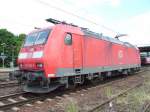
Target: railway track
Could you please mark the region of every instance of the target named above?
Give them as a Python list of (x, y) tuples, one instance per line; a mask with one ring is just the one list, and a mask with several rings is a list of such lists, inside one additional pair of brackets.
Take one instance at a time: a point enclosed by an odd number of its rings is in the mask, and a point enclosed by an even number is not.
[[(60, 91), (62, 92), (58, 91), (52, 92), (48, 94), (45, 94), (41, 96), (42, 95), (33, 94), (25, 92), (18, 93), (14, 94), (7, 95), (5, 96), (1, 96), (0, 99), (0, 111), (6, 110), (10, 110), (11, 108), (21, 106), (27, 103), (32, 103), (36, 101), (43, 100), (47, 99), (45, 98), (49, 98), (53, 99), (57, 98), (57, 96), (61, 97), (65, 94), (75, 93), (77, 91), (81, 91), (87, 89), (88, 91), (88, 88), (92, 88), (91, 86), (87, 86), (85, 87), (78, 88), (75, 90), (74, 90)], [(97, 86), (101, 87), (105, 87), (117, 82), (126, 81), (125, 79), (133, 77), (137, 77), (141, 75), (131, 75), (133, 76), (126, 77), (119, 79), (118, 79), (104, 83), (105, 84), (97, 85)], [(93, 112), (95, 110), (99, 107), (106, 104), (111, 101), (127, 92), (134, 88), (139, 86), (141, 84), (139, 84), (134, 87), (130, 88), (127, 90), (121, 93), (120, 93), (114, 97), (105, 102), (97, 107), (96, 107), (92, 110), (88, 112)], [(145, 69), (141, 71), (138, 74), (145, 71)], [(94, 87), (95, 89), (95, 86)]]
[[(15, 94), (5, 95), (5, 96), (2, 96), (0, 97), (0, 109), (1, 111), (5, 109), (10, 108), (19, 102), (15, 100), (18, 98), (18, 99), (21, 99), (22, 96), (22, 99), (24, 98), (24, 100), (21, 101), (25, 101), (27, 99), (23, 97), (24, 94), (26, 94), (26, 92), (16, 93)], [(20, 102), (20, 101), (19, 101)]]
[(29, 102), (31, 102), (29, 103), (33, 102), (37, 100), (41, 100), (47, 96), (43, 95), (45, 96), (40, 96), (36, 95), (26, 92), (19, 92), (21, 93), (12, 94), (0, 97), (0, 111), (9, 110), (14, 107), (23, 105)]
[[(128, 89), (121, 92), (117, 94), (105, 101), (96, 106), (92, 109), (87, 112), (96, 112), (105, 105), (107, 105), (108, 104), (111, 108), (112, 104), (112, 100), (113, 101), (119, 97), (124, 95), (125, 94), (138, 87), (142, 85), (143, 83), (143, 81), (138, 83), (137, 84), (130, 88), (128, 88)], [(150, 103), (148, 103), (145, 107), (142, 112), (147, 112), (147, 111), (150, 107)], [(144, 72), (147, 71), (150, 71), (148, 70), (147, 70), (144, 66), (143, 70), (140, 71), (135, 74), (139, 74)], [(134, 77), (141, 76), (139, 75), (134, 75)], [(126, 77), (129, 78), (133, 76), (128, 76), (130, 77)], [(120, 79), (119, 81), (121, 81)]]
[(144, 108), (141, 112), (149, 112), (150, 108), (150, 103), (147, 103)]
[(6, 82), (0, 83), (0, 88), (4, 88), (16, 86), (20, 86), (19, 85), (18, 83), (13, 81), (14, 82)]
[[(119, 78), (118, 80), (118, 78), (111, 81), (107, 82), (103, 84), (98, 85), (93, 87), (84, 88), (79, 91), (77, 91), (76, 95), (79, 94), (79, 95), (84, 94), (85, 91), (91, 90), (95, 91), (93, 90), (97, 88), (98, 91), (100, 87), (101, 88), (105, 88), (105, 87), (113, 85), (115, 83), (126, 82), (127, 80), (131, 80), (135, 79), (133, 82), (136, 81), (137, 83), (136, 85), (131, 87), (132, 88), (129, 88), (126, 90), (116, 95), (112, 98), (107, 100), (106, 102), (106, 100), (99, 105), (94, 108), (93, 108), (87, 112), (96, 112), (94, 111), (98, 112), (97, 109), (106, 104), (107, 104), (113, 100), (114, 100), (120, 96), (121, 96), (133, 89), (142, 85), (143, 83), (143, 81), (142, 82), (138, 83), (138, 82), (139, 80), (137, 80), (137, 79), (141, 79), (140, 80), (140, 82), (142, 77), (142, 80), (143, 78), (140, 73), (143, 73), (148, 70), (144, 69), (143, 70), (135, 74), (138, 74), (136, 75), (131, 75), (127, 77)], [(129, 79), (132, 78), (134, 79)], [(73, 92), (72, 94), (74, 94)], [(71, 97), (70, 95), (69, 97)], [(57, 111), (59, 111), (58, 109)], [(82, 110), (80, 111), (82, 112)]]
[(42, 101), (48, 98), (52, 98), (54, 99), (61, 96), (67, 92), (65, 91), (64, 91), (60, 93), (60, 91), (55, 91), (55, 92), (47, 94), (34, 94), (26, 92), (24, 92), (13, 94), (8, 95), (4, 96), (1, 96), (0, 99), (0, 111), (10, 110), (14, 108), (12, 107), (18, 107), (26, 104), (33, 103), (37, 101)]
[[(123, 95), (132, 90), (142, 85), (142, 83), (138, 83), (138, 84), (122, 92), (120, 92), (120, 93), (105, 101), (94, 108), (88, 111), (89, 112), (94, 112), (98, 110), (100, 108), (105, 105), (111, 103), (111, 101), (112, 101)], [(110, 104), (110, 105), (111, 105), (112, 104)], [(145, 111), (144, 110), (144, 112), (145, 112)]]

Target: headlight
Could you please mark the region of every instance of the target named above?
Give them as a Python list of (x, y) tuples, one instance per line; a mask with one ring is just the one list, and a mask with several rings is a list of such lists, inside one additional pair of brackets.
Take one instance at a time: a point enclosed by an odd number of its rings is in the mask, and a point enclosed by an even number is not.
[(39, 68), (43, 68), (43, 63), (38, 63), (35, 65)]
[(18, 59), (23, 59), (27, 58), (27, 53), (19, 53)]
[(19, 64), (19, 67), (22, 68), (23, 66), (23, 64)]
[(34, 51), (32, 58), (41, 58), (43, 55), (43, 51), (36, 51), (35, 53)]

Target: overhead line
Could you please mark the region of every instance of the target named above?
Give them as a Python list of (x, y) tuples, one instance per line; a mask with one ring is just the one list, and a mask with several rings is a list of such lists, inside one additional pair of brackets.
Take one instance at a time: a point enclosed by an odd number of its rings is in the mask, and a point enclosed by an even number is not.
[(81, 16), (75, 14), (71, 12), (65, 10), (61, 8), (55, 6), (51, 4), (41, 0), (33, 0), (39, 3), (47, 6), (55, 9), (68, 14), (78, 18), (82, 20), (84, 20), (93, 24), (96, 25), (103, 27), (103, 28), (108, 30), (114, 33), (118, 33), (117, 34), (119, 33), (115, 31), (110, 28), (107, 27), (103, 25), (97, 24), (99, 23), (94, 22), (91, 20), (85, 18)]
[(71, 12), (67, 11), (63, 9), (52, 5), (48, 3), (41, 0), (34, 0), (44, 5), (49, 6), (52, 8), (53, 8), (60, 11), (68, 14), (74, 16), (83, 20), (85, 20), (93, 24), (98, 25), (97, 23), (83, 17), (77, 15)]

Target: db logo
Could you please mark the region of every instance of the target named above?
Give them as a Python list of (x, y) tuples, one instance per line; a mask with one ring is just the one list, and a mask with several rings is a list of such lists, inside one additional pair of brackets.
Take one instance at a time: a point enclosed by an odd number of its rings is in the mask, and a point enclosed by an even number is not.
[(123, 58), (123, 51), (121, 50), (119, 50), (118, 54), (118, 58), (121, 59)]

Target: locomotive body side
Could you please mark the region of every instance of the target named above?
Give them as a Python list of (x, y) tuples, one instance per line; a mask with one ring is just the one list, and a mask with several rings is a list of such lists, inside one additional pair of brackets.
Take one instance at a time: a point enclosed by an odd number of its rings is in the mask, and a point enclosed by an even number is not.
[[(74, 54), (73, 53), (73, 45), (77, 43), (75, 42), (79, 42), (73, 40), (74, 38), (78, 39), (77, 35), (83, 35), (79, 28), (73, 28), (69, 26), (58, 25), (55, 29), (55, 33), (54, 31), (52, 38), (49, 39), (47, 44), (45, 46), (45, 70), (46, 76), (47, 78), (51, 78), (60, 77), (58, 72), (57, 72), (58, 70), (63, 68), (66, 69), (70, 68), (70, 71), (73, 71), (73, 66), (74, 68), (73, 62), (73, 58)], [(70, 36), (71, 34), (72, 42), (72, 44), (70, 45), (66, 45), (65, 43), (65, 39), (69, 33)], [(69, 71), (66, 72), (69, 73)], [(75, 35), (77, 36), (74, 36)]]
[[(74, 34), (72, 35), (73, 41), (72, 47), (69, 54), (73, 54), (72, 60), (73, 60), (72, 64), (73, 63), (72, 67), (67, 68), (58, 68), (56, 75), (56, 76), (60, 77), (76, 75), (89, 74), (91, 74), (99, 72), (106, 72), (116, 70), (125, 70), (135, 68), (139, 68), (140, 66), (140, 59), (139, 52), (137, 48), (133, 46), (126, 45), (122, 42), (116, 43), (112, 42), (109, 40), (104, 40), (103, 38), (99, 38), (87, 36), (80, 36), (82, 35), (75, 36)], [(75, 43), (80, 45), (78, 45), (76, 46)], [(76, 38), (77, 36), (78, 40), (74, 38)]]
[[(84, 52), (85, 50), (84, 65), (85, 71), (89, 71), (93, 69), (93, 71), (102, 72), (110, 71), (115, 70), (133, 68), (140, 67), (140, 64), (138, 60), (137, 60), (139, 57), (136, 52), (138, 52), (135, 48), (131, 47), (128, 47), (122, 44), (115, 43), (110, 41), (107, 41), (102, 39), (98, 39), (90, 38), (90, 37), (85, 39), (85, 47)], [(132, 56), (129, 56), (130, 55)]]

